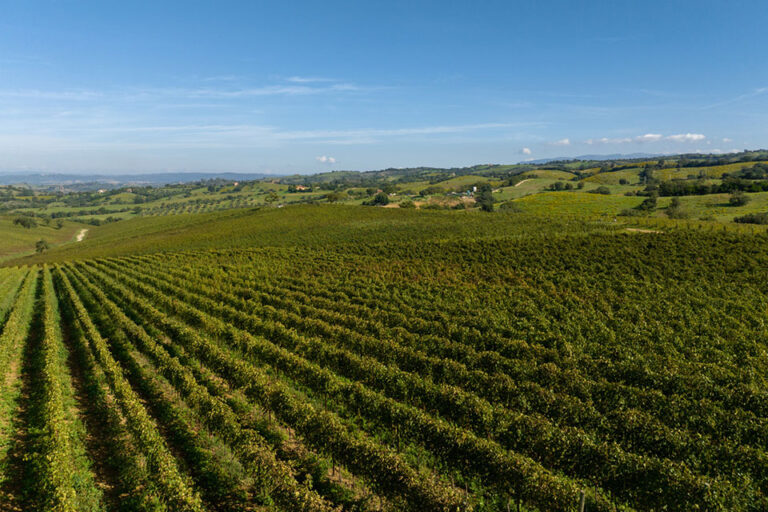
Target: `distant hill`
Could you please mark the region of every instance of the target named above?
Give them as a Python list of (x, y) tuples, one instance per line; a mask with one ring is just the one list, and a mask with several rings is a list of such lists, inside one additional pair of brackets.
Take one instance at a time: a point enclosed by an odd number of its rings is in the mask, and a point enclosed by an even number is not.
[(598, 154), (583, 155), (572, 157), (563, 157), (549, 158), (533, 160), (529, 160), (523, 163), (536, 164), (544, 164), (559, 161), (572, 161), (576, 160), (581, 161), (598, 161), (621, 160), (644, 159), (667, 157), (667, 155), (646, 153), (633, 153), (631, 154), (618, 154), (596, 155)]
[(186, 172), (131, 174), (110, 175), (88, 174), (31, 173), (0, 173), (0, 185), (17, 185), (24, 184), (32, 186), (63, 186), (79, 190), (89, 190), (101, 188), (116, 188), (133, 185), (164, 185), (176, 183), (185, 183), (211, 179), (219, 179), (243, 181), (264, 179), (272, 176), (261, 173), (216, 173)]

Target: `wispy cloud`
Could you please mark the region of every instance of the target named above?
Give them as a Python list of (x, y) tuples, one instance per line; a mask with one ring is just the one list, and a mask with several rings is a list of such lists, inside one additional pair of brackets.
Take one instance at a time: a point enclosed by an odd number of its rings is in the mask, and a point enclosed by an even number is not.
[(104, 94), (100, 92), (89, 90), (50, 91), (34, 89), (14, 89), (10, 90), (0, 90), (0, 98), (19, 99), (46, 100), (64, 100), (79, 101), (92, 100), (102, 98)]
[(211, 88), (189, 89), (175, 89), (157, 90), (156, 92), (163, 95), (177, 96), (191, 98), (218, 98), (222, 99), (270, 96), (299, 96), (358, 91), (363, 89), (355, 84), (345, 83), (339, 83), (327, 86), (291, 85), (276, 85), (257, 87), (233, 89)]
[(718, 102), (707, 105), (701, 108), (704, 110), (715, 108), (728, 105), (739, 102), (768, 93), (768, 87), (761, 87), (752, 90), (752, 91)]
[(235, 75), (217, 75), (215, 76), (211, 76), (203, 78), (202, 81), (207, 82), (230, 82), (238, 80), (238, 77)]
[(310, 77), (294, 76), (285, 78), (285, 81), (293, 83), (307, 83), (330, 82), (335, 82), (336, 80), (330, 78), (318, 77)]
[(288, 139), (299, 139), (348, 138), (353, 139), (360, 138), (391, 137), (417, 135), (427, 135), (452, 134), (513, 127), (518, 125), (514, 123), (484, 123), (482, 124), (445, 125), (388, 129), (333, 130), (305, 130), (281, 132), (281, 137)]
[(652, 143), (664, 140), (675, 142), (699, 142), (705, 140), (706, 136), (702, 134), (694, 133), (677, 134), (665, 136), (661, 134), (651, 133), (646, 134), (633, 137), (613, 138), (604, 137), (595, 139), (588, 139), (584, 141), (587, 145), (610, 144), (643, 143)]
[(0, 99), (60, 100), (65, 101), (86, 101), (91, 100), (114, 101), (150, 101), (154, 99), (180, 98), (191, 99), (207, 98), (212, 99), (235, 99), (253, 97), (284, 96), (304, 96), (362, 91), (366, 89), (351, 83), (336, 83), (328, 85), (270, 85), (254, 87), (216, 87), (182, 88), (175, 87), (159, 88), (134, 88), (106, 91), (82, 90), (64, 90), (60, 91), (29, 89), (10, 89), (0, 90)]
[(324, 156), (320, 156), (316, 157), (316, 160), (321, 163), (331, 165), (336, 163), (336, 158), (329, 156), (328, 156), (322, 155)]
[(603, 138), (592, 139), (588, 139), (584, 142), (589, 145), (606, 144), (619, 144), (631, 142), (633, 138), (615, 138), (601, 137)]
[(571, 142), (569, 138), (562, 138), (564, 139), (557, 140), (550, 143), (551, 145), (558, 146), (567, 146), (571, 144)]
[(531, 149), (527, 147), (523, 147), (520, 151), (521, 154), (526, 155), (531, 155), (532, 153)]
[(633, 137), (613, 138), (604, 137), (596, 139), (588, 139), (584, 142), (589, 145), (606, 144), (622, 144), (635, 142), (638, 143), (655, 142), (661, 140), (664, 136), (660, 134), (649, 133)]
[[(311, 144), (316, 143), (340, 145), (372, 144), (384, 139), (393, 139), (418, 136), (439, 138), (440, 136), (496, 131), (519, 125), (515, 123), (493, 123), (454, 125), (441, 125), (384, 129), (380, 128), (325, 130), (291, 130), (269, 125), (239, 124), (196, 124), (132, 126), (122, 126), (115, 123), (68, 123), (64, 125), (39, 125), (34, 132), (40, 135), (56, 134), (66, 141), (71, 141), (74, 147), (97, 147), (103, 145), (114, 147), (154, 148), (161, 147), (206, 147), (235, 148), (273, 146), (295, 142)], [(0, 125), (0, 137), (14, 133), (9, 126), (4, 131)]]

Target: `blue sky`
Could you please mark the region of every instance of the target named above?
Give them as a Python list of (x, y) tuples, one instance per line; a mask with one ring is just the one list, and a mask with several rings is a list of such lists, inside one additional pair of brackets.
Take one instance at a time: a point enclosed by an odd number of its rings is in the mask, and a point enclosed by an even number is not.
[(207, 1), (0, 1), (0, 170), (67, 172), (226, 171), (283, 173), (428, 165), (457, 166), (587, 154), (721, 151), (768, 146), (768, 65), (764, 35), (768, 14), (766, 1), (463, 1), (331, 1), (319, 2)]

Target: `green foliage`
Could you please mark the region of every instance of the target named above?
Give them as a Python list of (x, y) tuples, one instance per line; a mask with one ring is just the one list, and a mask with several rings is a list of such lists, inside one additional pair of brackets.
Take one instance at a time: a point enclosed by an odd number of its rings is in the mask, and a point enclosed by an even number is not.
[(271, 204), (279, 200), (279, 196), (274, 190), (270, 190), (264, 199), (266, 203)]
[(363, 203), (363, 205), (370, 206), (384, 206), (390, 203), (389, 198), (387, 194), (383, 192), (380, 192), (375, 195), (373, 199), (369, 201)]
[(741, 206), (748, 204), (750, 200), (749, 196), (741, 190), (735, 192), (730, 196), (729, 200), (729, 204), (736, 207)]
[[(111, 478), (127, 509), (208, 510), (230, 509), (367, 510), (365, 493), (381, 496), (394, 510), (504, 510), (511, 499), (532, 510), (574, 510), (580, 491), (587, 490), (587, 510), (764, 510), (768, 504), (768, 405), (762, 317), (767, 307), (768, 251), (765, 236), (675, 229), (683, 224), (659, 218), (670, 229), (627, 232), (619, 222), (534, 215), (522, 198), (490, 216), (476, 211), (424, 211), (408, 208), (382, 209), (324, 205), (125, 221), (93, 230), (93, 238), (36, 256), (37, 260), (78, 256), (53, 271), (0, 269), (0, 368), (20, 361), (23, 346), (35, 364), (23, 366), (40, 388), (30, 397), (35, 428), (28, 460), (39, 477), (41, 508), (86, 510), (71, 500), (95, 493), (82, 453), (82, 437), (73, 429), (69, 364), (78, 369), (90, 413), (106, 423), (105, 442), (115, 447)], [(539, 195), (559, 201), (640, 201), (632, 198), (572, 192)], [(511, 216), (508, 206), (519, 202), (526, 210)], [(680, 210), (682, 202), (676, 197), (664, 211)]]
[(657, 205), (657, 194), (652, 193), (637, 207), (637, 211), (638, 210), (646, 212), (656, 209)]
[(419, 195), (423, 197), (434, 195), (441, 195), (446, 193), (446, 189), (441, 186), (433, 185), (434, 186), (429, 186), (419, 191)]
[(762, 212), (754, 213), (748, 214), (734, 218), (734, 222), (738, 223), (753, 224), (768, 224), (768, 213)]
[[(764, 308), (761, 289), (768, 275), (761, 270), (768, 261), (763, 238), (682, 232), (678, 234), (602, 235), (416, 243), (355, 244), (337, 247), (215, 251), (126, 258), (68, 265), (65, 273), (94, 296), (88, 308), (106, 307), (103, 322), (117, 322), (135, 331), (122, 311), (134, 311), (135, 317), (161, 331), (203, 365), (291, 426), (313, 450), (321, 451), (370, 482), (377, 491), (412, 508), (446, 507), (459, 498), (449, 487), (426, 483), (403, 454), (415, 450), (432, 464), (472, 482), (472, 494), (500, 501), (519, 497), (526, 505), (555, 510), (572, 509), (582, 481), (598, 482), (598, 493), (590, 492), (590, 510), (613, 510), (613, 503), (641, 508), (746, 510), (765, 503), (761, 438), (767, 427), (761, 423), (763, 373), (739, 371), (742, 365), (763, 369), (760, 351), (747, 342), (761, 326), (728, 327), (729, 307), (718, 302), (738, 286), (741, 307), (752, 313)], [(157, 366), (170, 377), (186, 369), (170, 360)], [(608, 313), (601, 297), (622, 297)], [(153, 339), (133, 334), (149, 350)], [(726, 355), (740, 352), (738, 366)], [(687, 264), (693, 257), (701, 259), (694, 270)], [(291, 393), (290, 386), (299, 386), (302, 396)], [(467, 277), (481, 286), (465, 287)], [(708, 384), (716, 374), (723, 384)], [(753, 467), (745, 478), (740, 467)]]
[(572, 183), (560, 181), (556, 181), (549, 186), (546, 190), (555, 191), (568, 191), (574, 188)]
[(25, 216), (18, 216), (13, 221), (14, 225), (19, 225), (25, 228), (29, 229), (37, 227), (38, 225), (37, 221), (33, 217)]
[(684, 219), (689, 216), (687, 212), (683, 208), (679, 197), (673, 197), (669, 205), (664, 212), (669, 218), (674, 219)]
[(327, 202), (331, 203), (335, 203), (340, 201), (344, 199), (344, 195), (342, 193), (338, 192), (332, 192), (327, 194), (326, 193), (326, 198)]
[(503, 203), (499, 206), (499, 210), (512, 213), (522, 212), (523, 209), (520, 204), (514, 201), (508, 201)]
[(477, 191), (475, 194), (475, 199), (476, 203), (481, 210), (487, 212), (492, 212), (494, 208), (494, 202), (493, 191), (491, 185), (487, 183), (482, 183), (477, 186)]

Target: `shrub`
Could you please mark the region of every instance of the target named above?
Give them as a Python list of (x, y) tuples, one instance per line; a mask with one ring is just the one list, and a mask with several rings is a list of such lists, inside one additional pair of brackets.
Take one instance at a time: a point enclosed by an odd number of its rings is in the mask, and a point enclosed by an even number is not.
[(682, 208), (681, 202), (678, 197), (674, 197), (669, 205), (665, 211), (665, 213), (669, 218), (678, 219), (683, 219), (688, 217), (688, 214)]
[(522, 212), (523, 210), (521, 206), (517, 203), (513, 201), (508, 201), (503, 203), (499, 207), (499, 209), (508, 212)]
[(389, 197), (385, 193), (381, 192), (381, 193), (376, 194), (372, 200), (364, 202), (363, 205), (370, 206), (383, 206), (389, 204)]
[(476, 204), (484, 211), (489, 212), (493, 212), (493, 205), (495, 201), (493, 197), (493, 194), (491, 185), (487, 183), (483, 183), (478, 186), (477, 192), (475, 196)]
[(37, 222), (34, 218), (26, 216), (21, 216), (14, 219), (14, 225), (20, 225), (25, 228), (30, 229), (38, 226)]
[(729, 204), (732, 206), (737, 207), (746, 205), (750, 200), (750, 197), (744, 192), (739, 190), (734, 192), (729, 199)]
[(429, 186), (419, 192), (419, 194), (423, 197), (430, 195), (434, 195), (443, 194), (446, 192), (444, 188), (439, 186)]
[(642, 216), (646, 215), (646, 211), (635, 208), (636, 209), (625, 209), (621, 211), (618, 215), (621, 216), (630, 216), (628, 217)]
[(740, 223), (757, 224), (761, 224), (763, 225), (768, 224), (768, 213), (762, 212), (758, 213), (747, 214), (739, 217), (734, 218), (734, 222)]
[(648, 197), (636, 208), (643, 211), (650, 211), (655, 209), (657, 205), (657, 194), (653, 194)]

